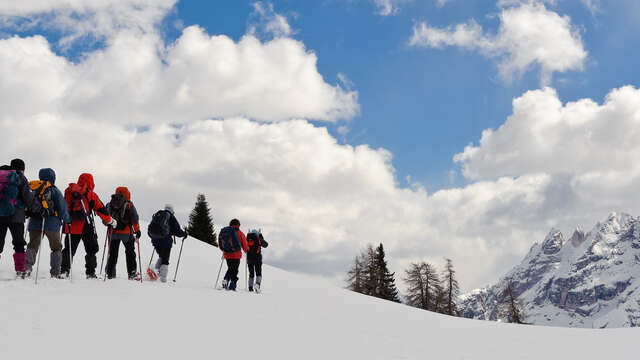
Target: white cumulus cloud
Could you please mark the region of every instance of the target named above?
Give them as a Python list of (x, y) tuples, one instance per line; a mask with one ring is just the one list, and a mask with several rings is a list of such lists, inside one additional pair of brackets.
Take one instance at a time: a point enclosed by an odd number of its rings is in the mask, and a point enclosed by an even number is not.
[(435, 48), (441, 48), (445, 46), (456, 46), (468, 50), (477, 51), (487, 57), (497, 59), (500, 75), (507, 81), (536, 67), (540, 68), (540, 76), (542, 84), (548, 84), (551, 80), (553, 73), (574, 70), (582, 70), (588, 54), (584, 47), (578, 30), (571, 23), (571, 19), (548, 9), (542, 2), (516, 2), (503, 3), (499, 16), (500, 24), (496, 34), (491, 34), (483, 30), (481, 26), (473, 20), (462, 24), (441, 28), (431, 26), (424, 21), (415, 25), (409, 44), (413, 46)]

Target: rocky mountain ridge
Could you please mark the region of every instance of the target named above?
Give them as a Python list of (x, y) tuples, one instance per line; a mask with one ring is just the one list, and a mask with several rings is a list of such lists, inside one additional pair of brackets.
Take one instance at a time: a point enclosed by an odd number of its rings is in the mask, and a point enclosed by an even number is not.
[(526, 322), (541, 325), (596, 328), (640, 326), (640, 219), (623, 213), (613, 213), (586, 234), (578, 227), (567, 241), (560, 230), (552, 229), (541, 244), (534, 244), (525, 258), (494, 285), (465, 294), (460, 297), (460, 309), (464, 317), (489, 320), (498, 320), (497, 305), (499, 295), (509, 278), (518, 295), (525, 303)]

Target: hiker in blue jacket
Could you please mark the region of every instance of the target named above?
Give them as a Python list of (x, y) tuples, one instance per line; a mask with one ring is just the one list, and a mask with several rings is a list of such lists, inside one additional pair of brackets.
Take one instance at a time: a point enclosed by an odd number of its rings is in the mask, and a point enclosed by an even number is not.
[[(46, 194), (49, 191), (51, 203), (49, 209), (43, 209), (40, 214), (32, 214), (28, 224), (29, 240), (26, 253), (26, 275), (29, 276), (35, 263), (38, 250), (44, 234), (48, 238), (51, 251), (50, 260), (50, 273), (52, 278), (60, 278), (62, 256), (61, 252), (62, 246), (60, 230), (63, 222), (68, 224), (72, 221), (67, 211), (67, 205), (62, 193), (55, 185), (56, 175), (53, 169), (47, 168), (39, 170), (39, 179), (44, 183), (48, 182), (52, 185), (49, 189), (42, 191)], [(35, 202), (43, 202), (36, 189)]]
[[(150, 226), (149, 236), (151, 237), (154, 248), (158, 254), (159, 257), (155, 265), (155, 269), (161, 282), (166, 282), (167, 280), (169, 260), (173, 242), (172, 236), (176, 236), (185, 239), (187, 238), (187, 232), (182, 229), (174, 214), (174, 207), (170, 204), (166, 204), (164, 210), (160, 210), (154, 217)], [(161, 223), (165, 221), (168, 226), (168, 235), (161, 237), (153, 236), (153, 232), (151, 231), (152, 225), (157, 221)]]

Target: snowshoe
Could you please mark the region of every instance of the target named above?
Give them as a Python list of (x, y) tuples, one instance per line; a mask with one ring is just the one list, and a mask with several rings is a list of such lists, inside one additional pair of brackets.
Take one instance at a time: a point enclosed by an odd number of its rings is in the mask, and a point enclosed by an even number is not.
[(222, 288), (226, 290), (228, 289), (228, 280), (224, 279), (226, 280), (223, 280), (222, 284)]
[(128, 278), (129, 280), (133, 280), (140, 281), (141, 279), (141, 277), (139, 273), (137, 272), (133, 272), (128, 274)]
[(158, 275), (154, 270), (149, 267), (147, 270), (147, 274), (149, 278), (149, 280), (154, 281), (158, 279)]

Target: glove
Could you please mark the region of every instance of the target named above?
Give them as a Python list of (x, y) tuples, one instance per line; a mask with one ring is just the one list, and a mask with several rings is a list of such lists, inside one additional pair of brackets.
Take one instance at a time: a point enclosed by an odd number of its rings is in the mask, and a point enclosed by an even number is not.
[(113, 218), (111, 218), (111, 219), (106, 225), (111, 227), (115, 229), (117, 226), (117, 221)]
[(184, 234), (183, 239), (187, 239), (188, 235), (187, 227), (184, 227), (185, 236)]
[(141, 231), (139, 230), (135, 232), (136, 239), (137, 239), (139, 240), (141, 236)]

